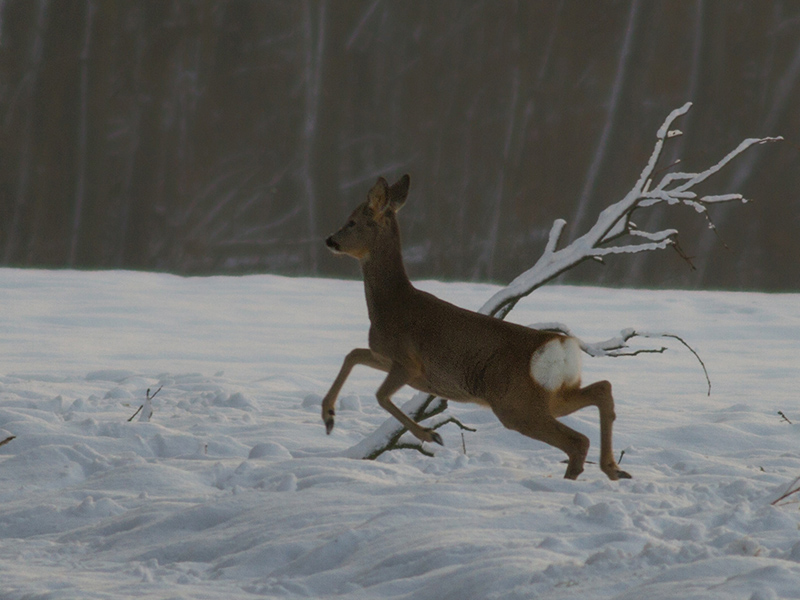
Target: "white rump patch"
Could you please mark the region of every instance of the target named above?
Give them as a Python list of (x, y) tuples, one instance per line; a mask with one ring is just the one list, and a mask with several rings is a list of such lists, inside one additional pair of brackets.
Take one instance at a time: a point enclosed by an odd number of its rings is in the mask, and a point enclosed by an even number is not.
[(533, 353), (530, 363), (530, 371), (534, 380), (548, 391), (556, 391), (563, 386), (570, 387), (576, 387), (580, 384), (581, 368), (581, 349), (576, 339), (569, 337), (556, 337), (541, 346)]

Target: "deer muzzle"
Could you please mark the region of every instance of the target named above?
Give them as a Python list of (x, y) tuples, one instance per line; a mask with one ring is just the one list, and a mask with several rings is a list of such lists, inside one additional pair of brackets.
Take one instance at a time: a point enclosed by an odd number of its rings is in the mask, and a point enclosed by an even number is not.
[(340, 251), (340, 247), (338, 243), (333, 239), (333, 235), (332, 235), (327, 238), (325, 242), (327, 247), (334, 251)]

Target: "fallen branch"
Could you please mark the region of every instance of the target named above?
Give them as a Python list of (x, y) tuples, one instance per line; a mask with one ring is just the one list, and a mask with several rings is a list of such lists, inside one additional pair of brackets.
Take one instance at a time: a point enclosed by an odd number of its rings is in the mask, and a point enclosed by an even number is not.
[(10, 442), (15, 439), (17, 437), (12, 435), (1, 441), (0, 442), (0, 446), (2, 446)]

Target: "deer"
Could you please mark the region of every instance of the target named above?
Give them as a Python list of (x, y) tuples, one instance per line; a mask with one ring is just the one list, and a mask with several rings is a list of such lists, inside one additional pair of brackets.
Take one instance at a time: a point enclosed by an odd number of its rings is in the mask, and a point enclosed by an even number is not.
[(377, 402), (419, 440), (444, 445), (440, 434), (415, 422), (392, 402), (392, 396), (405, 385), (452, 401), (474, 403), (489, 407), (504, 427), (562, 450), (568, 456), (565, 478), (575, 480), (583, 471), (590, 444), (589, 438), (557, 420), (587, 406), (597, 406), (600, 420), (600, 468), (610, 480), (632, 478), (618, 467), (612, 445), (612, 426), (616, 419), (611, 384), (603, 380), (581, 388), (581, 345), (576, 338), (550, 331), (538, 330), (461, 308), (413, 286), (404, 267), (397, 215), (408, 197), (410, 177), (406, 174), (391, 186), (383, 176), (369, 190), (366, 201), (357, 206), (343, 226), (324, 241), (333, 254), (350, 256), (360, 261), (369, 319), (368, 348), (355, 348), (347, 354), (339, 372), (321, 403), (322, 417), (328, 435), (334, 428), (336, 399), (353, 368), (359, 364), (387, 373), (376, 393)]

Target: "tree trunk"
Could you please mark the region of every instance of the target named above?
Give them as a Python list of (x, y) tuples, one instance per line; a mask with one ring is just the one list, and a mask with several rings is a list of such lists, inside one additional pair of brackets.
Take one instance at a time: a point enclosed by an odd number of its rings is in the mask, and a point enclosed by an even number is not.
[(121, 203), (120, 234), (114, 254), (114, 263), (117, 268), (121, 268), (125, 266), (126, 233), (128, 233), (134, 184), (134, 175), (136, 171), (137, 157), (140, 149), (142, 120), (141, 79), (142, 64), (146, 43), (144, 24), (145, 17), (142, 7), (139, 7), (136, 47), (136, 52), (132, 77), (132, 87), (131, 94), (133, 98), (131, 112), (128, 118), (129, 145), (125, 165)]
[(476, 280), (481, 277), (481, 271), (485, 272), (485, 277), (491, 280), (494, 274), (493, 270), (495, 259), (495, 255), (499, 238), (501, 218), (504, 210), (503, 201), (507, 171), (510, 167), (509, 160), (512, 138), (517, 127), (516, 120), (520, 83), (519, 68), (513, 68), (511, 98), (508, 115), (508, 119), (501, 163), (500, 167), (493, 212), (487, 238), (484, 243), (483, 251), (477, 262), (472, 278)]
[(49, 0), (39, 0), (37, 8), (36, 23), (29, 59), (29, 63), (27, 71), (20, 86), (28, 88), (27, 101), (19, 104), (25, 106), (25, 113), (20, 152), (18, 182), (13, 206), (10, 226), (7, 230), (3, 261), (5, 265), (15, 261), (15, 254), (18, 248), (22, 218), (28, 199), (33, 158), (35, 109), (35, 96), (38, 85), (39, 76), (43, 52), (43, 38), (48, 12)]
[[(773, 101), (760, 129), (763, 136), (773, 134), (784, 113), (789, 106), (795, 106), (792, 102), (792, 92), (800, 78), (800, 45), (799, 43), (787, 70), (777, 83), (773, 97)], [(762, 156), (761, 152), (746, 154), (732, 174), (728, 184), (729, 189), (735, 191), (740, 190), (746, 185), (747, 181), (756, 170), (758, 163)], [(698, 267), (698, 280), (701, 285), (706, 284), (707, 273), (710, 263), (707, 259), (713, 246), (718, 243), (718, 237), (712, 232), (707, 232), (700, 240), (698, 255), (705, 258)], [(726, 222), (730, 211), (723, 209), (715, 219), (715, 225), (719, 228)]]
[(304, 81), (305, 87), (305, 113), (301, 138), (301, 156), (300, 177), (306, 203), (307, 231), (310, 247), (310, 268), (312, 273), (317, 273), (319, 263), (318, 246), (316, 199), (313, 171), (313, 157), (321, 91), (323, 56), (327, 4), (326, 0), (321, 0), (318, 6), (316, 36), (314, 29), (314, 20), (311, 10), (310, 0), (305, 0), (303, 4), (305, 61)]
[(639, 22), (639, 0), (634, 0), (631, 5), (627, 22), (624, 40), (620, 49), (615, 77), (608, 102), (608, 109), (606, 121), (589, 167), (584, 185), (579, 198), (569, 231), (569, 239), (574, 240), (581, 229), (584, 220), (589, 209), (595, 188), (610, 142), (611, 136), (614, 130), (619, 109), (623, 86), (627, 75), (632, 53), (633, 38)]
[(80, 96), (77, 156), (77, 177), (72, 228), (69, 254), (67, 263), (69, 267), (75, 266), (79, 244), (81, 224), (85, 202), (86, 192), (87, 151), (88, 137), (88, 107), (89, 85), (89, 61), (93, 18), (95, 9), (93, 0), (86, 0), (86, 15), (85, 20), (84, 43), (80, 58), (81, 66)]

